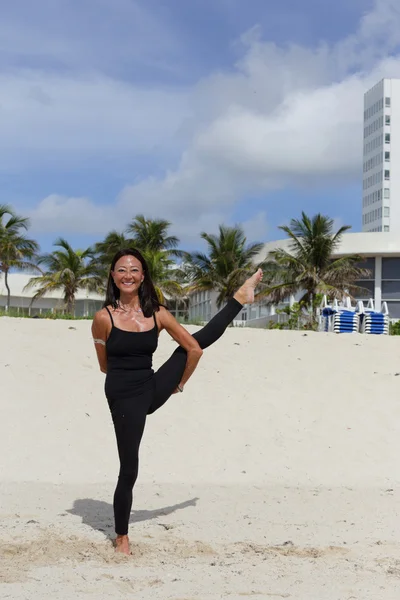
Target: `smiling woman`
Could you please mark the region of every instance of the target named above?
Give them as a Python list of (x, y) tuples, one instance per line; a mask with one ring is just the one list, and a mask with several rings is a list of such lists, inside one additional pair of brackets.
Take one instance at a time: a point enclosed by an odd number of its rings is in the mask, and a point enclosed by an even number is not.
[[(117, 253), (111, 265), (104, 308), (95, 315), (92, 326), (92, 332), (101, 371), (106, 373), (105, 391), (114, 424), (120, 461), (120, 472), (114, 496), (114, 510), (117, 551), (129, 554), (128, 526), (132, 503), (132, 492), (138, 473), (138, 454), (147, 416), (162, 406), (172, 394), (183, 391), (184, 386), (195, 370), (204, 349), (219, 339), (244, 304), (254, 302), (254, 289), (262, 277), (261, 269), (247, 281), (226, 305), (205, 327), (192, 336), (175, 319), (159, 301), (144, 258), (136, 249), (126, 249)], [(158, 335), (164, 328), (180, 346), (155, 374), (152, 368), (152, 358), (158, 344)]]

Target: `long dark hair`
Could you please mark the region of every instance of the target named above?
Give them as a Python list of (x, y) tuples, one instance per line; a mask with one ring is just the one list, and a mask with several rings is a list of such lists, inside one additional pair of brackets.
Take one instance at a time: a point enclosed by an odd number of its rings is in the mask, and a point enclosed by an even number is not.
[(120, 297), (120, 291), (114, 282), (111, 272), (113, 271), (118, 260), (124, 256), (132, 256), (139, 260), (143, 268), (144, 279), (139, 288), (139, 299), (141, 308), (145, 317), (151, 317), (154, 313), (160, 309), (161, 303), (158, 298), (154, 285), (150, 277), (146, 260), (138, 250), (130, 248), (120, 250), (116, 253), (112, 260), (107, 284), (105, 301), (103, 307), (111, 305), (114, 309), (118, 307), (118, 301)]

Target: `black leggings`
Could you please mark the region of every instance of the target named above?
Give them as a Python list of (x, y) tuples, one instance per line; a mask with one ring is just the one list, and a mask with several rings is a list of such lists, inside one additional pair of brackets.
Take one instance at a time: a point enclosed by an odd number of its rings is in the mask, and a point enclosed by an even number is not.
[[(154, 374), (151, 379), (129, 398), (114, 401), (110, 407), (116, 434), (120, 465), (120, 469), (118, 481), (114, 496), (114, 503), (115, 530), (118, 535), (124, 535), (128, 534), (128, 529), (133, 497), (133, 487), (137, 478), (139, 462), (139, 448), (145, 425), (147, 414), (153, 413), (165, 403), (174, 391), (181, 380), (187, 362), (187, 353), (182, 347), (178, 347), (167, 361)], [(225, 330), (242, 308), (241, 304), (234, 299), (230, 299), (225, 307), (200, 330), (193, 335), (203, 350), (215, 342), (221, 337)]]

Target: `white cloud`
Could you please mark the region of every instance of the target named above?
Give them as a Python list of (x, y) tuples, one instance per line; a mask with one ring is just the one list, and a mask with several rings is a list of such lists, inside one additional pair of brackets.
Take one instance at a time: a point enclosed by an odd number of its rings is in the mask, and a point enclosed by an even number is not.
[(115, 209), (111, 206), (100, 206), (87, 198), (81, 197), (66, 197), (54, 194), (44, 198), (33, 211), (26, 212), (33, 222), (33, 232), (51, 233), (56, 231), (80, 233), (85, 234), (101, 234), (105, 231), (109, 231), (120, 226), (120, 221), (116, 218)]
[(67, 168), (88, 160), (107, 160), (116, 157), (122, 158), (130, 152), (131, 158), (140, 153), (164, 153), (166, 140), (171, 148), (183, 120), (187, 114), (185, 90), (158, 89), (154, 90), (137, 87), (99, 75), (75, 78), (58, 76), (43, 72), (24, 71), (13, 74), (3, 73), (0, 77), (0, 90), (2, 117), (0, 124), (0, 170), (18, 165), (21, 170), (26, 165), (41, 165), (58, 161)]
[(244, 221), (241, 224), (248, 241), (252, 243), (262, 241), (264, 241), (269, 228), (268, 227), (268, 220), (267, 215), (265, 211), (260, 211), (251, 218)]
[[(136, 116), (133, 110), (135, 93), (125, 86), (113, 118), (105, 118), (116, 101), (109, 89), (96, 107), (94, 101), (105, 89), (94, 87), (84, 92), (80, 123), (83, 148), (97, 146), (105, 153), (107, 144), (130, 151), (129, 139), (138, 132), (138, 149), (146, 149), (156, 142), (158, 132), (164, 141), (177, 130), (187, 142), (178, 167), (159, 178), (150, 178), (125, 187), (114, 204), (121, 227), (135, 214), (143, 212), (149, 216), (161, 216), (172, 220), (182, 239), (187, 239), (218, 219), (228, 223), (239, 199), (246, 195), (265, 193), (298, 182), (316, 182), (327, 178), (360, 177), (361, 170), (363, 93), (383, 76), (400, 77), (400, 58), (390, 56), (400, 41), (400, 13), (397, 0), (377, 0), (374, 10), (363, 17), (357, 32), (332, 47), (322, 44), (318, 48), (280, 47), (262, 41), (256, 28), (242, 38), (243, 55), (233, 72), (214, 74), (196, 85), (187, 101), (192, 115), (184, 121), (179, 119), (184, 102), (179, 94), (157, 98), (143, 92)], [(104, 209), (85, 202), (79, 212), (80, 226), (92, 231), (93, 223), (101, 223)], [(64, 116), (69, 128), (73, 123), (68, 107), (76, 108), (72, 95), (63, 92), (60, 110), (52, 122), (55, 128)], [(78, 151), (77, 137), (68, 137), (61, 142), (66, 152)], [(37, 228), (43, 227), (43, 203), (32, 215)], [(156, 105), (161, 112), (149, 126), (148, 122), (156, 113)], [(40, 144), (51, 145), (46, 136), (54, 137), (48, 132)], [(105, 122), (107, 127), (105, 132), (98, 126)], [(104, 224), (104, 233), (110, 228), (107, 220)]]

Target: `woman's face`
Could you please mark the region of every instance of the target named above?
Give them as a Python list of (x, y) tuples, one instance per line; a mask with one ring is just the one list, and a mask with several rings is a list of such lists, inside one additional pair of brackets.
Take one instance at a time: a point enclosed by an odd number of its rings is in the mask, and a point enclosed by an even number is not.
[(116, 263), (114, 269), (111, 274), (117, 287), (121, 292), (130, 293), (137, 293), (141, 284), (144, 279), (144, 274), (141, 262), (133, 256), (128, 255), (120, 258)]

